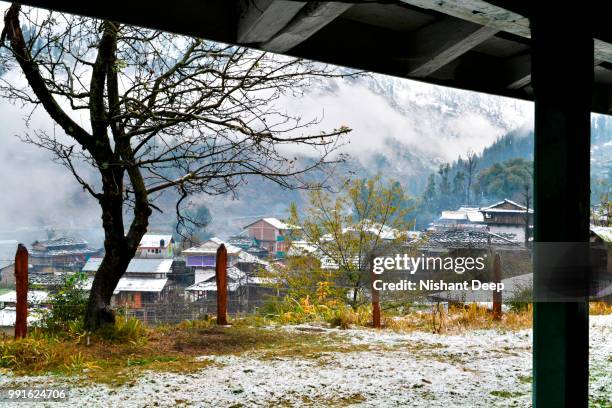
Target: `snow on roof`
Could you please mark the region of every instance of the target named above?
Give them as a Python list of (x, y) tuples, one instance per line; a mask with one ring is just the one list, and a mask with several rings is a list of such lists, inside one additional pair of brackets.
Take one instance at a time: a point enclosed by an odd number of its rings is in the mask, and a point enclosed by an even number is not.
[(216, 274), (214, 270), (207, 270), (200, 272), (196, 272), (195, 275), (194, 280), (195, 278), (195, 283), (203, 282), (204, 281), (208, 281), (213, 278), (214, 278)]
[[(28, 290), (28, 303), (38, 303), (43, 302), (47, 299), (49, 295), (47, 291), (33, 290)], [(12, 290), (0, 296), (0, 303), (16, 303), (17, 297), (16, 291)]]
[[(190, 286), (185, 289), (187, 291), (217, 291), (216, 282), (212, 281), (203, 281), (194, 284)], [(228, 292), (234, 292), (239, 286), (239, 284), (235, 282), (228, 282)]]
[(229, 255), (239, 254), (243, 249), (227, 243), (216, 237), (214, 237), (200, 245), (189, 248), (181, 252), (184, 255), (191, 255), (216, 254), (218, 249), (221, 244), (224, 244)]
[(268, 267), (270, 263), (260, 258), (245, 251), (241, 251), (238, 255), (239, 260), (238, 261), (238, 262), (249, 263), (259, 264)]
[[(504, 200), (494, 204), (487, 207), (481, 208), (481, 211), (486, 212), (493, 212), (520, 213), (524, 213), (527, 208), (524, 206), (513, 201), (508, 199), (504, 199)], [(517, 207), (519, 209), (511, 209), (495, 208), (504, 204), (507, 203)], [(533, 209), (529, 209), (529, 213), (533, 213)]]
[(465, 212), (457, 211), (452, 211), (448, 210), (446, 211), (442, 211), (441, 215), (440, 220), (464, 220), (467, 218)]
[(612, 227), (591, 226), (591, 231), (605, 242), (612, 242)]
[(14, 240), (0, 240), (0, 269), (2, 269), (15, 263), (14, 262), (18, 244), (18, 241)]
[[(165, 259), (149, 258), (145, 259), (135, 258), (130, 261), (126, 272), (131, 273), (170, 273), (173, 262), (173, 259)], [(90, 258), (82, 269), (83, 272), (97, 272), (103, 258)]]
[(482, 212), (478, 211), (468, 211), (466, 214), (469, 221), (475, 223), (480, 223), (484, 222), (484, 216)]
[[(139, 243), (139, 248), (164, 248), (168, 247), (169, 243), (173, 242), (173, 237), (169, 234), (145, 234), (141, 240), (140, 245)], [(165, 245), (161, 246), (162, 239)]]
[(439, 219), (441, 221), (447, 220), (456, 221), (466, 220), (473, 223), (479, 223), (484, 222), (484, 216), (482, 212), (477, 208), (471, 207), (461, 207), (457, 210), (452, 210), (442, 211), (441, 216)]
[(168, 280), (167, 278), (160, 278), (156, 279), (146, 278), (142, 278), (122, 277), (119, 281), (117, 286), (114, 292), (161, 292), (165, 286)]
[(262, 220), (275, 228), (280, 230), (284, 230), (299, 229), (300, 227), (283, 222), (276, 218), (272, 217), (265, 217), (267, 218), (262, 218), (255, 221), (251, 223), (244, 227), (245, 229), (258, 222)]
[[(0, 310), (0, 327), (11, 327), (15, 326), (16, 318), (16, 307), (7, 307)], [(29, 309), (28, 312), (27, 319), (28, 323), (33, 323), (39, 320), (39, 313), (37, 313), (40, 309)]]
[(298, 240), (296, 241), (292, 241), (289, 250), (289, 255), (303, 255), (313, 253), (318, 250), (317, 246), (309, 242), (302, 240)]

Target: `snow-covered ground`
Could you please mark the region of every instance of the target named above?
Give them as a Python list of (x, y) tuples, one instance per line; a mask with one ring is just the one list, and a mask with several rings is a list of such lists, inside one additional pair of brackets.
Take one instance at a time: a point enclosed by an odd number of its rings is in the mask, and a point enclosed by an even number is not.
[[(343, 352), (330, 352), (301, 357), (266, 358), (253, 352), (236, 355), (199, 357), (215, 362), (201, 371), (185, 374), (149, 372), (134, 385), (115, 388), (99, 385), (71, 388), (69, 402), (64, 406), (77, 407), (115, 407), (188, 406), (218, 407), (285, 406), (342, 406), (393, 407), (397, 406), (428, 407), (452, 407), (531, 406), (531, 331), (503, 332), (489, 330), (471, 331), (455, 335), (438, 335), (419, 332), (395, 333), (390, 331), (325, 329), (320, 335), (332, 335), (344, 344), (358, 346)], [(599, 401), (600, 406), (612, 406), (612, 324), (612, 316), (591, 316), (591, 393), (593, 401)], [(61, 384), (64, 380), (49, 377), (11, 378), (5, 376), (0, 381), (0, 385), (23, 381), (40, 386)], [(303, 326), (287, 330), (310, 330)], [(51, 407), (63, 406), (57, 403), (47, 403)]]

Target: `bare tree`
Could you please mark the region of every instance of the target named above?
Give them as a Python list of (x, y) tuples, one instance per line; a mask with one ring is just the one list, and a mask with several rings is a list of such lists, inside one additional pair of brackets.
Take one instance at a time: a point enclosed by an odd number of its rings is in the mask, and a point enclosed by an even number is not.
[[(24, 139), (52, 152), (56, 160), (65, 166), (101, 206), (105, 256), (94, 278), (85, 319), (86, 328), (93, 329), (115, 320), (110, 305), (111, 296), (147, 229), (156, 198), (166, 190), (175, 189), (179, 195), (177, 210), (181, 221), (181, 203), (193, 193), (222, 194), (233, 191), (251, 175), (261, 176), (288, 188), (312, 188), (304, 175), (340, 159), (330, 154), (341, 144), (340, 136), (350, 130), (343, 126), (328, 132), (305, 134), (306, 128), (318, 121), (304, 121), (277, 108), (274, 102), (286, 93), (297, 95), (316, 78), (336, 75), (331, 69), (316, 63), (105, 21), (29, 9), (13, 4), (6, 13), (1, 42), (9, 52), (2, 51), (3, 64), (10, 70), (17, 62), (28, 84), (24, 86), (1, 79), (0, 92), (13, 101), (35, 109), (41, 106), (63, 132), (52, 135), (38, 129), (27, 133)], [(298, 144), (308, 149), (315, 159), (304, 161), (288, 155), (286, 146)]]

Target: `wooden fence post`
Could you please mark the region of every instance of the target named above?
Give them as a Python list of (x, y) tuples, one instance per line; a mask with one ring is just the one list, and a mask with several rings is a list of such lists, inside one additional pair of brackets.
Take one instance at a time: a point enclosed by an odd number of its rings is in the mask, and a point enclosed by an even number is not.
[(217, 296), (217, 325), (228, 325), (227, 318), (227, 251), (225, 245), (221, 244), (217, 250), (216, 259), (216, 265), (215, 270), (216, 274)]
[[(502, 316), (502, 291), (493, 290), (493, 320), (501, 320)], [(497, 285), (495, 285), (497, 289), (501, 281), (502, 270), (501, 265), (501, 260), (500, 256), (497, 252), (494, 257), (493, 266), (493, 282)]]
[(15, 258), (16, 297), (16, 310), (15, 333), (15, 339), (24, 338), (27, 333), (27, 311), (28, 303), (27, 299), (28, 285), (28, 252), (25, 246), (19, 243)]
[(371, 276), (372, 286), (371, 290), (372, 296), (372, 324), (374, 328), (381, 328), (381, 320), (380, 299), (380, 295), (379, 290), (374, 289), (374, 283), (376, 276), (372, 269)]

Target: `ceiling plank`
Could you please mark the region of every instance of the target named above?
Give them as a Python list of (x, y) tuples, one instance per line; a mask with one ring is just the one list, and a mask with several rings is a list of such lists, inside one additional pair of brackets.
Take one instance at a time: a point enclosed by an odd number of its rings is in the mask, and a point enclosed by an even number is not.
[(300, 10), (290, 23), (268, 41), (259, 45), (263, 49), (274, 52), (286, 52), (303, 42), (343, 13), (353, 5), (349, 3), (333, 2), (308, 2), (308, 4)]
[(426, 77), (495, 35), (498, 31), (497, 29), (483, 26), (451, 17), (448, 17), (424, 27), (412, 34), (408, 42), (408, 47), (410, 54), (408, 61), (408, 76), (421, 78)]
[(268, 41), (289, 23), (298, 12), (305, 6), (306, 2), (281, 0), (243, 0), (241, 5), (237, 31), (237, 41), (242, 44), (259, 43)]

